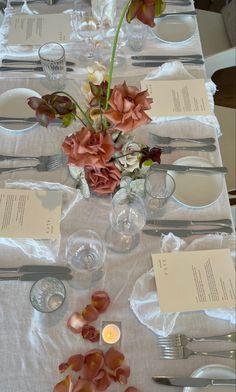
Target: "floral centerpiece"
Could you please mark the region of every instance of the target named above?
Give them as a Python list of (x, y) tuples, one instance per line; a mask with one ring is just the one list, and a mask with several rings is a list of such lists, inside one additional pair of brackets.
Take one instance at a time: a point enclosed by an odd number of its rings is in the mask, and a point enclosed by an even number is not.
[(66, 137), (63, 143), (62, 148), (67, 156), (71, 174), (75, 177), (85, 194), (89, 195), (89, 190), (99, 195), (113, 193), (118, 186), (126, 185), (143, 177), (147, 168), (155, 162), (160, 163), (160, 157), (161, 151), (157, 148), (150, 148), (135, 142), (132, 133), (136, 128), (151, 121), (146, 112), (151, 106), (152, 100), (149, 96), (148, 91), (141, 91), (137, 88), (124, 83), (111, 88), (114, 60), (119, 33), (125, 16), (129, 23), (135, 17), (148, 26), (154, 26), (154, 18), (164, 10), (164, 0), (128, 0), (124, 6), (120, 16), (114, 41), (108, 75), (98, 64), (95, 70), (89, 73), (89, 88), (83, 88), (87, 93), (87, 109), (82, 108), (75, 99), (65, 92), (58, 91), (52, 94), (45, 95), (41, 98), (33, 97), (28, 99), (29, 106), (36, 111), (36, 117), (41, 125), (46, 126), (57, 118), (62, 119), (62, 126), (67, 127), (78, 118), (83, 126), (75, 133)]

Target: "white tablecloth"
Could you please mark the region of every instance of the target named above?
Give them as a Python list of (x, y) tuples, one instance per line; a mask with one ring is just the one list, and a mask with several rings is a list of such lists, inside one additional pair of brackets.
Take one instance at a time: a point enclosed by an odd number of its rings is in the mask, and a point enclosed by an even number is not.
[[(84, 353), (95, 345), (84, 340), (78, 335), (72, 334), (66, 327), (67, 320), (72, 312), (81, 310), (89, 301), (91, 293), (97, 289), (105, 289), (111, 297), (111, 304), (107, 311), (95, 324), (98, 328), (101, 320), (116, 320), (122, 322), (122, 350), (125, 354), (127, 363), (131, 368), (129, 384), (137, 386), (141, 392), (166, 392), (166, 387), (157, 386), (150, 377), (157, 374), (189, 376), (193, 370), (207, 364), (219, 363), (233, 367), (233, 360), (210, 357), (192, 357), (188, 360), (168, 361), (160, 360), (155, 335), (138, 321), (130, 309), (128, 300), (130, 296), (135, 282), (143, 273), (151, 268), (151, 253), (160, 251), (160, 238), (142, 235), (138, 247), (128, 254), (120, 255), (108, 251), (106, 259), (106, 272), (103, 280), (89, 290), (75, 290), (65, 281), (67, 293), (66, 302), (60, 310), (50, 315), (43, 315), (32, 309), (29, 299), (30, 282), (0, 282), (0, 361), (1, 377), (0, 388), (1, 392), (52, 392), (53, 385), (63, 378), (57, 372), (58, 364), (67, 360), (70, 355), (80, 352)], [(52, 125), (47, 129), (37, 126), (33, 130), (17, 135), (1, 132), (0, 154), (30, 154), (34, 155), (49, 154), (59, 151), (65, 136), (78, 128), (75, 124), (68, 129), (62, 129)], [(104, 239), (108, 224), (108, 215), (111, 203), (111, 197), (99, 198), (92, 197), (88, 200), (82, 199), (70, 212), (63, 223), (59, 255), (55, 261), (59, 264), (65, 264), (65, 248), (68, 236), (80, 228), (95, 229)], [(182, 314), (181, 322), (176, 324), (174, 332), (184, 331), (193, 336), (218, 334), (233, 331), (233, 326), (228, 322), (208, 317), (201, 312)], [(214, 219), (231, 216), (225, 185), (223, 192), (218, 200), (208, 208), (194, 209), (183, 207), (172, 199), (169, 203), (165, 218), (179, 218)], [(217, 137), (216, 129), (194, 120), (184, 119), (171, 122), (164, 122), (158, 125), (159, 132), (165, 135), (212, 136)], [(41, 173), (33, 171), (0, 175), (1, 185), (5, 186), (6, 179), (58, 182), (73, 187), (75, 182), (68, 176), (67, 168), (48, 173)], [(0, 79), (0, 93), (14, 87), (30, 87), (42, 93), (47, 91), (42, 78), (25, 78), (25, 75), (12, 75), (4, 73)], [(201, 53), (198, 30), (192, 40), (180, 47), (171, 47), (156, 41), (149, 40), (145, 52), (150, 53), (150, 48), (162, 53)], [(20, 250), (1, 245), (0, 266), (41, 263), (46, 261), (36, 259), (34, 254), (30, 259)], [(128, 82), (128, 75), (135, 83), (150, 69), (131, 69), (128, 60), (124, 70), (117, 71), (117, 76), (124, 76)], [(218, 143), (216, 140), (217, 150), (213, 153), (199, 153), (199, 156), (205, 157), (218, 166), (222, 164)], [(79, 74), (72, 80), (68, 79), (67, 88), (74, 95), (78, 92), (81, 78)], [(157, 125), (140, 128), (136, 133), (136, 138), (149, 143), (148, 132)], [(187, 154), (183, 152), (176, 152), (162, 157), (162, 163), (169, 163)], [(194, 67), (189, 65), (188, 70), (195, 76), (205, 77), (203, 66)], [(226, 349), (226, 344), (222, 343), (204, 345), (203, 349)], [(113, 383), (108, 390), (112, 392), (122, 391), (126, 388)], [(186, 242), (190, 242), (194, 239), (189, 237)]]

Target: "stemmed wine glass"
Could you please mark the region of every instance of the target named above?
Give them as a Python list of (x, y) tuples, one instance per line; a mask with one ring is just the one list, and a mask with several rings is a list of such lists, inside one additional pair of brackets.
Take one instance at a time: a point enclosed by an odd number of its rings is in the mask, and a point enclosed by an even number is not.
[(95, 45), (96, 45), (95, 40), (95, 38), (98, 32), (98, 24), (96, 20), (90, 12), (85, 11), (81, 11), (78, 15), (78, 23), (77, 30), (78, 36), (88, 44), (89, 48), (88, 52), (87, 53), (85, 57), (81, 56), (79, 60), (83, 59), (87, 61), (92, 60), (94, 59)]
[(139, 234), (145, 224), (146, 220), (146, 212), (144, 203), (142, 198), (129, 189), (122, 188), (113, 196), (112, 203), (112, 208), (110, 214), (110, 218), (111, 228), (107, 232), (107, 239), (110, 246), (113, 251), (121, 253), (127, 252), (131, 250), (137, 246), (139, 242)]

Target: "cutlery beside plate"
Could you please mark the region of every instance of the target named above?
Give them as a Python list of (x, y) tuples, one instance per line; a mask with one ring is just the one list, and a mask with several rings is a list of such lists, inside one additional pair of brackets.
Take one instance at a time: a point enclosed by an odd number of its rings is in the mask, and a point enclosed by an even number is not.
[(135, 55), (131, 56), (131, 59), (134, 60), (160, 61), (169, 60), (182, 60), (180, 59), (187, 60), (203, 60), (202, 55), (198, 54), (193, 54), (191, 55)]
[(9, 272), (9, 274), (3, 273), (5, 274), (0, 274), (0, 281), (16, 280), (25, 281), (34, 281), (47, 277), (54, 277), (60, 280), (70, 280), (72, 279), (72, 275), (67, 273), (54, 273), (52, 272), (46, 273), (41, 272), (43, 273), (25, 273), (13, 274), (15, 273), (10, 274)]
[(170, 144), (173, 142), (184, 142), (200, 144), (213, 144), (215, 143), (215, 139), (211, 137), (207, 138), (197, 138), (179, 137), (174, 137), (162, 136), (152, 133), (151, 134), (152, 136), (155, 141), (159, 144)]
[[(2, 64), (32, 64), (39, 65), (41, 64), (40, 60), (34, 60), (16, 59), (5, 58), (3, 59), (2, 60)], [(66, 65), (71, 66), (75, 66), (75, 63), (70, 61), (66, 61)]]
[[(43, 68), (41, 67), (17, 67), (5, 66), (1, 66), (0, 69), (0, 71), (4, 72), (5, 71), (23, 72), (43, 72)], [(71, 68), (67, 67), (66, 70), (68, 72), (72, 72), (75, 71)]]
[(64, 266), (44, 265), (24, 265), (17, 267), (8, 267), (0, 268), (0, 280), (12, 280), (29, 281), (33, 281), (38, 280), (44, 277), (51, 276), (55, 277), (62, 280), (71, 280), (72, 278), (71, 272), (70, 268)]
[(159, 226), (166, 227), (172, 227), (179, 228), (177, 227), (197, 226), (208, 226), (231, 227), (232, 223), (230, 219), (226, 219), (208, 220), (165, 220), (151, 219), (147, 219), (146, 224), (149, 225)]
[(155, 228), (151, 229), (143, 229), (143, 233), (144, 233), (151, 236), (157, 236), (166, 235), (170, 233), (170, 232), (179, 237), (186, 237), (196, 235), (204, 235), (211, 234), (224, 233), (231, 234), (234, 230), (230, 227), (217, 227), (219, 228), (203, 229), (178, 229), (174, 228), (164, 229), (160, 228), (160, 229)]
[(211, 173), (221, 173), (225, 174), (228, 172), (227, 168), (222, 166), (218, 167), (214, 166), (198, 166), (188, 165), (168, 164), (159, 164), (152, 167), (152, 170), (168, 171), (183, 172), (205, 172), (210, 174)]
[(216, 150), (216, 146), (212, 144), (208, 144), (208, 145), (185, 147), (187, 146), (169, 146), (171, 145), (163, 146), (154, 146), (160, 149), (162, 153), (166, 154), (171, 153), (174, 151), (180, 150), (183, 151), (199, 151), (212, 152)]
[[(144, 67), (157, 67), (162, 65), (166, 63), (166, 61), (147, 61), (143, 62), (141, 61), (139, 62), (133, 62), (132, 64), (133, 66)], [(204, 60), (198, 59), (180, 59), (180, 61), (184, 64), (195, 65), (199, 65), (204, 64)]]
[[(0, 123), (30, 123), (35, 124), (37, 121), (36, 117), (8, 117), (0, 116)], [(62, 124), (62, 120), (60, 119), (54, 119), (52, 123), (51, 121), (50, 124)]]
[(182, 377), (173, 377), (159, 376), (155, 376), (151, 378), (157, 383), (162, 385), (178, 387), (199, 387), (203, 388), (211, 386), (218, 386), (216, 387), (225, 386), (235, 386), (236, 384), (236, 379), (226, 379), (208, 378), (204, 378)]

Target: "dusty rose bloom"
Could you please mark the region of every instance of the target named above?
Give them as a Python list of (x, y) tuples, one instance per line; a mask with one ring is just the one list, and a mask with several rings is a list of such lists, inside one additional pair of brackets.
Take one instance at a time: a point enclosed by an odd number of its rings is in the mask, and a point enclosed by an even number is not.
[(107, 134), (107, 136), (100, 132), (94, 133), (89, 128), (83, 127), (80, 131), (76, 133), (66, 137), (62, 145), (64, 152), (68, 155), (69, 159), (69, 164), (73, 164), (77, 166), (83, 167), (87, 166), (98, 167), (103, 167), (111, 158), (115, 150), (113, 146), (112, 141), (111, 135)]
[(110, 109), (103, 114), (113, 125), (115, 129), (126, 132), (130, 132), (135, 128), (139, 126), (150, 122), (151, 120), (144, 111), (151, 108), (152, 98), (147, 98), (148, 94), (149, 95), (147, 91), (139, 91), (136, 87), (132, 86), (127, 86), (124, 81), (123, 85), (118, 85), (113, 88), (109, 101)]
[(120, 182), (121, 174), (114, 164), (114, 163), (110, 162), (112, 163), (108, 163), (103, 167), (88, 168), (86, 171), (86, 177), (89, 184), (89, 185), (96, 194), (100, 195), (109, 194), (113, 192), (119, 184)]

